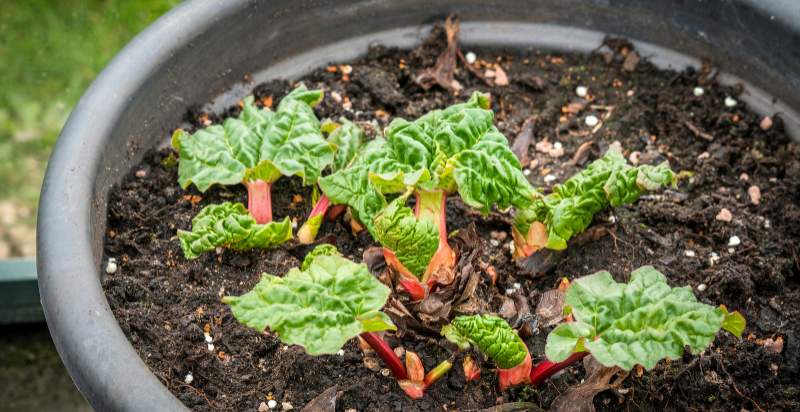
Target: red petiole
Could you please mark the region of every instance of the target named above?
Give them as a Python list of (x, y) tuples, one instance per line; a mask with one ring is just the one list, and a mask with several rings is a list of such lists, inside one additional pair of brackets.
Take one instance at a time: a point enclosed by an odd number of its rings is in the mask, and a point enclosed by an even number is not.
[(305, 244), (313, 243), (327, 211), (331, 204), (330, 200), (324, 193), (318, 200), (310, 213), (308, 218), (298, 232), (297, 236), (300, 243)]
[(364, 339), (381, 359), (383, 360), (392, 372), (394, 376), (398, 381), (408, 379), (406, 369), (401, 361), (389, 345), (375, 332), (365, 332), (360, 334), (360, 337)]
[(271, 184), (261, 180), (254, 180), (246, 183), (248, 191), (248, 210), (258, 224), (264, 224), (272, 222), (271, 192)]
[(586, 351), (572, 353), (572, 355), (562, 362), (552, 362), (546, 359), (535, 366), (530, 373), (530, 383), (535, 386), (540, 384), (558, 372), (571, 365), (579, 361), (590, 353)]

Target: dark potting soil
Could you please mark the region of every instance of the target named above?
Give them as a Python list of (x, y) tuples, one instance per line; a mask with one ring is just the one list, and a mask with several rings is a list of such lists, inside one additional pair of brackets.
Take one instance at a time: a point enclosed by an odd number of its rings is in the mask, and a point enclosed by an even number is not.
[[(473, 222), (481, 235), (478, 258), (483, 272), (496, 268), (497, 284), (481, 275), (482, 310), (499, 312), (515, 282), (522, 287), (515, 293), (535, 308), (543, 291), (553, 288), (563, 276), (571, 279), (608, 269), (618, 281), (627, 280), (632, 270), (649, 263), (665, 273), (673, 286), (690, 285), (701, 301), (740, 310), (749, 322), (742, 341), (721, 332), (709, 350), (670, 362), (662, 362), (652, 371), (635, 370), (615, 389), (599, 393), (594, 402), (598, 409), (737, 410), (800, 410), (800, 328), (797, 321), (800, 304), (800, 147), (785, 135), (778, 115), (769, 129), (762, 128), (762, 119), (739, 103), (732, 108), (723, 103), (728, 96), (736, 98), (746, 90), (715, 84), (713, 67), (679, 72), (657, 69), (645, 59), (638, 60), (627, 42), (613, 40), (590, 56), (531, 51), (477, 50), (479, 75), (500, 65), (510, 81), (506, 86), (490, 86), (460, 63), (454, 76), (464, 88), (457, 97), (437, 86), (425, 91), (413, 81), (418, 71), (433, 66), (445, 46), (443, 31), (437, 28), (423, 44), (411, 51), (374, 46), (364, 58), (344, 66), (321, 68), (301, 79), (309, 87), (325, 89), (326, 97), (316, 110), (319, 119), (344, 117), (386, 125), (394, 117), (416, 118), (425, 112), (464, 100), (474, 89), (491, 92), (496, 125), (512, 142), (530, 117), (533, 136), (528, 151), (531, 183), (545, 190), (581, 169), (572, 162), (577, 151), (580, 165), (599, 157), (613, 140), (621, 142), (626, 155), (645, 164), (668, 160), (675, 171), (692, 171), (676, 188), (644, 196), (638, 203), (599, 214), (595, 219), (595, 239), (570, 247), (547, 275), (524, 276), (511, 258), (508, 216), (498, 212), (485, 217), (468, 211), (455, 197), (448, 202), (449, 229), (463, 229)], [(274, 334), (257, 332), (240, 325), (219, 298), (244, 293), (257, 282), (262, 272), (281, 275), (297, 264), (307, 248), (294, 244), (266, 251), (208, 253), (190, 262), (183, 258), (175, 230), (190, 228), (190, 219), (206, 205), (223, 201), (247, 201), (243, 186), (215, 187), (204, 193), (179, 188), (173, 153), (167, 149), (151, 152), (110, 194), (105, 254), (118, 260), (120, 270), (104, 279), (107, 298), (124, 332), (152, 371), (187, 406), (196, 410), (257, 410), (262, 402), (290, 403), (296, 411), (331, 386), (338, 388), (337, 410), (380, 411), (477, 410), (512, 401), (527, 401), (544, 408), (586, 376), (582, 365), (572, 367), (540, 387), (519, 387), (502, 394), (487, 363), (480, 381), (466, 383), (459, 363), (418, 402), (408, 399), (382, 365), (369, 369), (355, 340), (347, 344), (342, 355), (310, 357), (301, 348), (284, 346)], [(274, 215), (303, 221), (311, 206), (311, 191), (294, 178), (282, 178), (273, 188)], [(428, 369), (451, 354), (436, 336), (408, 333), (401, 338), (387, 335), (389, 343), (418, 353)], [(334, 240), (346, 255), (359, 262), (365, 249), (373, 244), (367, 235), (353, 236), (344, 218), (324, 224), (319, 237)], [(263, 103), (278, 102), (293, 86), (283, 80), (255, 86), (254, 95)], [(237, 106), (220, 115), (192, 109), (186, 119), (196, 127), (238, 113)], [(541, 359), (548, 328), (543, 327), (526, 339), (535, 362)], [(587, 127), (586, 116), (597, 116), (599, 126)], [(587, 97), (576, 97), (576, 86), (588, 87)], [(758, 204), (750, 199), (754, 186), (761, 192)], [(204, 340), (204, 330), (213, 337), (213, 349)], [(728, 246), (735, 235), (741, 244)], [(692, 92), (702, 86), (702, 96)]]

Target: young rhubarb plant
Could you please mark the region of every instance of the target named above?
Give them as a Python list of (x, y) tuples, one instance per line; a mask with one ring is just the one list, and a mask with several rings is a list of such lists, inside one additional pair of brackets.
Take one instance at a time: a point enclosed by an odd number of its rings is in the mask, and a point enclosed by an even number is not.
[[(489, 108), (489, 96), (476, 91), (468, 102), (433, 111), (412, 122), (397, 118), (385, 129), (385, 139), (376, 140), (376, 151), (368, 165), (368, 178), (376, 189), (384, 194), (414, 194), (416, 202), (412, 217), (425, 228), (419, 229), (400, 228), (376, 231), (375, 237), (385, 248), (387, 260), (398, 272), (409, 273), (422, 280), (426, 289), (436, 284), (450, 284), (454, 276), (455, 255), (448, 243), (445, 213), (445, 202), (448, 195), (458, 193), (466, 204), (487, 214), (494, 205), (501, 208), (530, 206), (535, 192), (522, 173), (520, 163), (510, 149), (506, 138), (493, 124), (493, 113)], [(416, 240), (393, 236), (406, 234), (411, 235), (429, 231), (430, 226), (436, 229), (437, 237), (437, 248), (410, 247)], [(402, 222), (409, 225), (408, 213), (396, 209), (395, 213), (383, 213), (375, 218), (375, 226), (387, 227)], [(401, 209), (406, 205), (398, 203), (394, 208)], [(406, 245), (404, 249), (391, 249), (399, 245)], [(399, 212), (405, 218), (396, 219)], [(387, 218), (389, 222), (378, 222)]]
[(333, 148), (322, 135), (313, 107), (322, 100), (323, 94), (321, 90), (308, 90), (301, 85), (284, 97), (274, 112), (268, 109), (258, 109), (251, 98), (246, 98), (239, 118), (229, 118), (221, 125), (215, 125), (199, 130), (193, 134), (178, 129), (172, 137), (172, 145), (179, 153), (178, 180), (184, 189), (193, 183), (202, 193), (215, 184), (225, 185), (244, 184), (248, 190), (248, 211), (260, 225), (272, 222), (271, 185), (282, 176), (301, 176), (306, 185), (315, 182), (323, 169), (333, 161)]
[(325, 255), (329, 250), (316, 254), (305, 271), (294, 267), (283, 278), (264, 273), (260, 282), (249, 292), (240, 296), (226, 296), (222, 301), (230, 306), (233, 314), (240, 323), (259, 331), (270, 330), (278, 335), (284, 343), (303, 346), (306, 352), (312, 355), (333, 354), (340, 350), (347, 341), (360, 335), (375, 351), (388, 366), (399, 381), (408, 378), (405, 368), (392, 349), (376, 332), (397, 329), (389, 317), (381, 311), (390, 293), (389, 289), (368, 272), (366, 265), (354, 263), (344, 257)]
[(398, 381), (399, 385), (407, 395), (413, 399), (418, 399), (422, 397), (426, 389), (446, 374), (453, 366), (452, 361), (449, 359), (443, 361), (426, 374), (422, 362), (416, 353), (409, 351), (405, 352), (406, 369), (408, 377), (407, 379)]
[(644, 266), (632, 272), (629, 283), (617, 283), (608, 272), (600, 272), (573, 281), (567, 292), (565, 300), (565, 311), (573, 315), (574, 321), (560, 324), (548, 335), (545, 350), (547, 360), (535, 366), (531, 374), (531, 384), (539, 384), (556, 372), (590, 353), (598, 362), (608, 367), (616, 366), (628, 371), (638, 364), (650, 370), (662, 359), (680, 359), (686, 346), (695, 354), (702, 352), (713, 340), (720, 328), (740, 337), (745, 327), (745, 319), (737, 312), (729, 313), (724, 306), (716, 307), (698, 302), (690, 287), (670, 287), (664, 275), (651, 266)]
[(442, 335), (462, 349), (467, 349), (473, 344), (477, 346), (481, 352), (494, 361), (498, 369), (500, 391), (517, 384), (528, 382), (532, 366), (531, 357), (526, 345), (506, 321), (500, 317), (489, 315), (472, 315), (470, 316), (456, 316), (449, 325), (442, 328)]
[(633, 167), (628, 164), (619, 147), (612, 145), (603, 157), (591, 163), (586, 169), (571, 177), (562, 184), (554, 186), (552, 194), (537, 199), (528, 207), (517, 210), (512, 232), (515, 244), (515, 257), (526, 257), (542, 248), (561, 250), (565, 249), (570, 238), (582, 232), (590, 225), (595, 214), (607, 208), (635, 202), (643, 192), (655, 190), (665, 185), (674, 183), (675, 177), (666, 161), (656, 166), (646, 165)]
[[(340, 124), (329, 122), (327, 127), (334, 127), (327, 140), (335, 149), (333, 161), (330, 166), (332, 174), (345, 170), (354, 164), (359, 154), (363, 149), (364, 133), (359, 126), (343, 118)], [(299, 243), (308, 244), (313, 243), (327, 211), (332, 204), (331, 199), (323, 189), (323, 193), (316, 202), (306, 221), (297, 233)]]
[(192, 219), (192, 231), (178, 230), (178, 237), (186, 259), (196, 259), (200, 254), (213, 250), (218, 247), (223, 247), (235, 250), (247, 250), (257, 248), (265, 249), (282, 243), (290, 239), (292, 235), (290, 221), (286, 219), (280, 222), (273, 222), (269, 224), (258, 224), (241, 203), (225, 203), (206, 206), (202, 211)]

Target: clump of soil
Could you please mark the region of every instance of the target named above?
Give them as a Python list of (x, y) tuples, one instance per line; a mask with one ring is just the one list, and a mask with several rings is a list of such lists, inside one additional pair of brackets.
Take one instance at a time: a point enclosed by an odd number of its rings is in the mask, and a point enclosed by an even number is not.
[[(496, 125), (512, 142), (528, 119), (531, 144), (520, 144), (531, 182), (545, 191), (603, 153), (610, 143), (618, 140), (631, 160), (649, 164), (669, 160), (673, 170), (693, 172), (677, 188), (643, 197), (637, 204), (597, 215), (594, 225), (605, 229), (598, 238), (567, 250), (546, 276), (524, 276), (511, 258), (509, 216), (496, 212), (484, 217), (470, 211), (457, 199), (447, 201), (450, 230), (475, 224), (481, 236), (480, 269), (496, 268), (497, 284), (493, 287), (484, 275), (480, 288), (494, 292), (488, 309), (499, 312), (507, 292), (535, 307), (543, 291), (553, 288), (561, 277), (575, 278), (608, 269), (621, 282), (634, 269), (650, 263), (666, 274), (673, 285), (691, 285), (702, 301), (741, 310), (749, 322), (743, 341), (721, 333), (710, 349), (677, 361), (663, 362), (652, 371), (634, 370), (617, 391), (605, 391), (596, 397), (595, 406), (602, 409), (800, 410), (800, 328), (795, 320), (800, 310), (800, 206), (800, 148), (785, 135), (778, 116), (770, 128), (762, 128), (762, 119), (741, 104), (725, 105), (726, 97), (736, 98), (743, 90), (715, 84), (712, 70), (664, 71), (639, 58), (628, 42), (613, 40), (591, 55), (473, 49), (479, 58), (469, 71), (460, 62), (453, 78), (463, 87), (458, 96), (437, 86), (424, 90), (413, 80), (423, 69), (433, 67), (446, 45), (444, 31), (437, 28), (423, 44), (409, 51), (376, 46), (363, 58), (346, 65), (324, 67), (300, 79), (309, 87), (325, 89), (326, 97), (316, 110), (318, 118), (347, 118), (387, 125), (394, 117), (415, 118), (430, 110), (463, 101), (474, 90), (491, 92)], [(476, 410), (511, 401), (528, 401), (547, 409), (559, 394), (585, 377), (582, 366), (574, 366), (539, 388), (521, 387), (499, 394), (494, 376), (485, 368), (481, 381), (466, 383), (459, 363), (419, 401), (410, 401), (388, 374), (365, 368), (361, 351), (352, 340), (341, 355), (310, 357), (297, 347), (285, 347), (273, 333), (258, 333), (239, 324), (219, 297), (244, 293), (266, 272), (281, 275), (297, 264), (307, 249), (294, 244), (268, 251), (208, 253), (191, 262), (183, 258), (175, 230), (190, 228), (191, 218), (209, 203), (247, 200), (244, 186), (216, 187), (204, 193), (179, 188), (171, 150), (152, 151), (110, 194), (105, 255), (119, 260), (119, 270), (103, 280), (107, 298), (123, 330), (148, 366), (183, 403), (195, 410), (254, 410), (271, 398), (299, 409), (334, 384), (339, 392), (337, 410), (379, 411)], [(311, 192), (296, 179), (282, 178), (273, 188), (274, 215), (302, 221), (310, 209)], [(416, 351), (428, 369), (451, 354), (436, 336), (408, 333), (399, 339), (388, 335), (389, 344)], [(323, 225), (319, 237), (333, 239), (347, 256), (359, 262), (365, 249), (374, 244), (368, 236), (354, 236), (341, 218)], [(277, 102), (293, 85), (282, 80), (256, 86), (253, 93), (262, 103)], [(196, 126), (238, 114), (237, 106), (220, 115), (191, 110), (187, 119)], [(535, 361), (541, 360), (547, 328), (541, 328), (526, 339)], [(584, 97), (575, 95), (578, 85), (588, 89)], [(507, 76), (508, 84), (498, 78), (498, 68)], [(213, 337), (213, 346), (204, 340), (204, 331)], [(752, 187), (757, 187), (761, 197), (755, 202)]]

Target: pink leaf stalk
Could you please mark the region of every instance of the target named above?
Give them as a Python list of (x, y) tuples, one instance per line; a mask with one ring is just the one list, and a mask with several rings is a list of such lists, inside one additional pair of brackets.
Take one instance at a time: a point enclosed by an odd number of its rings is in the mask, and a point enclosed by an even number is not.
[(261, 180), (254, 180), (246, 183), (248, 191), (248, 210), (258, 224), (264, 224), (272, 222), (271, 191), (271, 184)]

